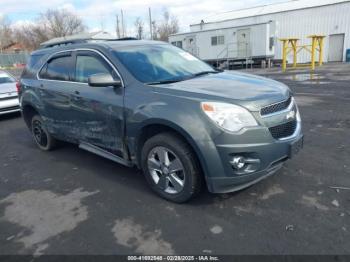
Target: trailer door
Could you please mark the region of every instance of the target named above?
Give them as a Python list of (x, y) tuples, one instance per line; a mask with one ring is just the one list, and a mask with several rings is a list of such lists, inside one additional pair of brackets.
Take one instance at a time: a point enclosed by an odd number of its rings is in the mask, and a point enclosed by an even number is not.
[(250, 29), (242, 29), (237, 31), (237, 53), (239, 58), (241, 58), (250, 57), (251, 55), (250, 33)]
[(198, 49), (196, 43), (196, 37), (194, 36), (187, 36), (185, 42), (186, 40), (186, 51), (187, 51), (192, 54), (196, 56), (198, 56)]

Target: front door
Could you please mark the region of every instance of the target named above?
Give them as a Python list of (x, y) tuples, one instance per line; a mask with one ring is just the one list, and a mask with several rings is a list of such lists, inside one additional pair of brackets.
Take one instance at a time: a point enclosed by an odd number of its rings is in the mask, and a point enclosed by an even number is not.
[(237, 31), (237, 53), (239, 58), (246, 58), (251, 56), (251, 52), (250, 35), (250, 29), (242, 29)]
[(101, 73), (110, 74), (116, 79), (119, 77), (112, 65), (100, 54), (94, 51), (78, 51), (74, 52), (75, 64), (74, 84), (73, 85), (74, 93), (72, 99), (73, 112), (77, 117), (78, 125), (79, 129), (80, 141), (92, 144), (112, 153), (121, 156), (123, 152), (123, 139), (124, 133), (123, 122), (124, 118), (123, 103), (123, 87), (116, 88), (111, 86), (99, 87), (92, 87), (88, 85), (88, 78), (92, 75)]
[(335, 35), (330, 35), (329, 42), (329, 56), (328, 61), (331, 62), (341, 62), (343, 61), (344, 43), (344, 34), (333, 34)]

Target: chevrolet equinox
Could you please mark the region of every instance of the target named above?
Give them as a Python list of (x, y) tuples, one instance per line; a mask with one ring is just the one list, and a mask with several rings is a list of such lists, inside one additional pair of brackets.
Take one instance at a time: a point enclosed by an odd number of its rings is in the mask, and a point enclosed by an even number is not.
[(75, 143), (83, 149), (127, 166), (136, 166), (142, 170), (149, 185), (161, 197), (179, 203), (187, 201), (197, 194), (204, 184), (212, 193), (225, 193), (243, 189), (275, 173), (283, 164), (303, 147), (303, 140), (299, 110), (288, 86), (273, 80), (243, 73), (216, 70), (196, 57), (176, 47), (163, 42), (136, 40), (110, 41), (85, 41), (49, 46), (33, 52), (18, 84), (20, 103), (23, 118), (39, 148), (46, 151), (53, 149), (59, 140)]

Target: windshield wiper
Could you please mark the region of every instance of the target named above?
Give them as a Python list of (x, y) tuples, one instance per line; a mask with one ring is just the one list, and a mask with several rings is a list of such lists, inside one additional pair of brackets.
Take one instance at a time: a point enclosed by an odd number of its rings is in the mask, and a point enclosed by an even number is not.
[(166, 80), (151, 82), (145, 83), (148, 85), (153, 85), (164, 84), (168, 84), (178, 82), (185, 80), (186, 79), (178, 79), (176, 80)]
[(193, 78), (200, 76), (212, 74), (217, 74), (221, 72), (219, 71), (214, 70), (210, 71), (204, 71), (193, 74), (192, 77)]
[(189, 75), (189, 76), (177, 79), (161, 80), (162, 81), (149, 82), (145, 84), (150, 85), (166, 84), (178, 82), (188, 80), (192, 78), (193, 78), (204, 75), (209, 74), (216, 74), (221, 72), (222, 71), (217, 71), (211, 70), (213, 71), (203, 71), (195, 74)]
[(209, 74), (216, 74), (221, 72), (219, 71), (204, 71), (200, 72), (192, 75), (195, 77), (196, 77)]

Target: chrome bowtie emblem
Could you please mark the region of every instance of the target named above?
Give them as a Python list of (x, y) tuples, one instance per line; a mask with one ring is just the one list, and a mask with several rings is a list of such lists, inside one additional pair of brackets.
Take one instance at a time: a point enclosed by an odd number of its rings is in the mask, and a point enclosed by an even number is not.
[(286, 115), (286, 119), (289, 120), (290, 119), (294, 119), (296, 114), (294, 110), (292, 111), (291, 111)]

